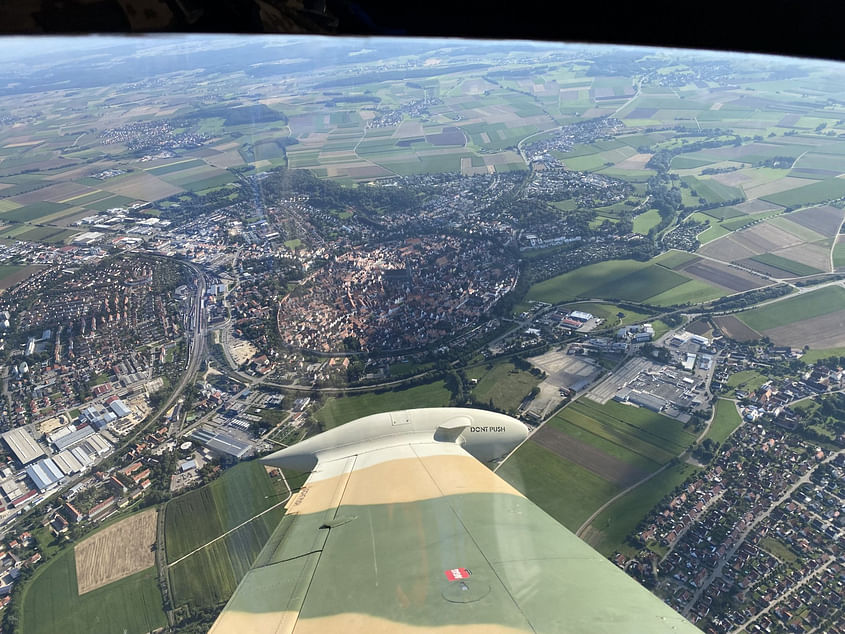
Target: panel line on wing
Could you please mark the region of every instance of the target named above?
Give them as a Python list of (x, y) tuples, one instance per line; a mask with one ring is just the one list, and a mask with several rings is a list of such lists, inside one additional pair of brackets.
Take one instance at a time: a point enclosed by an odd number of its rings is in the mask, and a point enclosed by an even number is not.
[[(344, 478), (342, 486), (339, 491), (336, 490), (332, 500), (334, 508), (333, 518), (337, 517), (338, 511), (343, 499), (351, 477), (355, 470), (355, 464), (357, 460), (357, 455), (352, 455), (346, 459), (346, 463), (344, 467)], [(327, 543), (331, 536), (331, 528), (319, 530), (325, 530), (327, 534), (322, 544), (322, 548), (317, 553), (317, 557), (310, 577), (305, 587), (303, 603), (309, 592), (315, 577), (315, 572), (319, 567), (321, 559)], [(299, 611), (295, 617), (290, 631), (294, 631), (300, 619), (302, 612), (302, 605), (299, 605)]]
[[(412, 444), (411, 448), (417, 456), (423, 468), (429, 476), (437, 489), (440, 491), (444, 499), (455, 516), (456, 519), (486, 562), (493, 575), (496, 577), (504, 591), (511, 600), (513, 604), (532, 629), (532, 631), (537, 631), (528, 616), (517, 601), (504, 581), (499, 575), (494, 565), (489, 559), (487, 555), (470, 530), (469, 530), (460, 514), (451, 501), (449, 496), (440, 486), (437, 480), (431, 472), (422, 456), (421, 457)], [(486, 470), (488, 468), (476, 462), (479, 467)], [(495, 478), (499, 478), (491, 470), (490, 475)], [(467, 457), (475, 462), (475, 459), (467, 454)]]

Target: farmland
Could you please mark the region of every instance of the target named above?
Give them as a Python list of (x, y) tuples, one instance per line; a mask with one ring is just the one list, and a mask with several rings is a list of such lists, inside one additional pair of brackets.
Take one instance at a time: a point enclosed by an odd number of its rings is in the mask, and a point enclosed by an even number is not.
[(76, 545), (75, 550), (76, 570), (80, 595), (150, 567), (155, 564), (154, 546), (156, 539), (156, 509), (151, 509), (144, 512), (132, 515), (98, 532)]
[(632, 554), (635, 550), (625, 544), (626, 538), (647, 515), (656, 504), (698, 469), (684, 462), (671, 465), (648, 480), (637, 486), (599, 513), (582, 535), (584, 540), (604, 555), (609, 556), (618, 551)]
[(189, 603), (195, 606), (209, 607), (226, 600), (249, 567), (283, 515), (283, 508), (275, 508), (197, 552), (193, 551), (284, 500), (286, 489), (281, 483), (271, 480), (263, 466), (255, 460), (237, 465), (208, 485), (172, 500), (165, 506), (165, 542), (171, 582), (176, 604)]
[(544, 510), (572, 531), (576, 530), (587, 517), (605, 501), (619, 491), (618, 487), (571, 461), (561, 457), (532, 440), (525, 442), (496, 472)]
[[(504, 463), (498, 473), (569, 528), (575, 531), (589, 515), (617, 492), (646, 477), (686, 449), (695, 439), (679, 422), (649, 411), (610, 401), (603, 406), (582, 398), (561, 411)], [(648, 502), (655, 494), (660, 499), (674, 484), (667, 488), (669, 480), (657, 480), (642, 498), (634, 498), (633, 505), (640, 507), (643, 514), (649, 510)]]
[(168, 625), (163, 609), (155, 567), (151, 567), (82, 595), (78, 595), (74, 549), (68, 547), (36, 571), (31, 582), (26, 585), (23, 592), (21, 616), (19, 631), (25, 634), (52, 634), (59, 631), (68, 634), (111, 634), (116, 631), (128, 634), (141, 634)]
[(452, 394), (445, 386), (443, 380), (404, 389), (341, 397), (329, 397), (324, 405), (315, 413), (315, 417), (328, 429), (361, 417), (380, 412), (422, 407), (438, 407), (448, 405)]
[(583, 267), (533, 285), (526, 295), (526, 299), (558, 303), (569, 301), (578, 297), (616, 299), (649, 303), (659, 305), (668, 305), (678, 303), (707, 301), (722, 294), (720, 290), (710, 284), (689, 278), (660, 264), (627, 260), (612, 260)]
[(740, 313), (736, 316), (750, 327), (759, 332), (840, 311), (845, 309), (845, 289), (841, 285), (827, 287), (797, 296), (792, 297), (757, 308)]
[[(165, 509), (165, 537), (168, 561), (172, 562), (252, 517), (272, 505), (263, 496), (282, 492), (285, 487), (269, 479), (263, 466), (255, 461), (238, 464), (209, 485), (192, 491), (169, 502)], [(195, 522), (197, 517), (205, 518), (202, 523)]]

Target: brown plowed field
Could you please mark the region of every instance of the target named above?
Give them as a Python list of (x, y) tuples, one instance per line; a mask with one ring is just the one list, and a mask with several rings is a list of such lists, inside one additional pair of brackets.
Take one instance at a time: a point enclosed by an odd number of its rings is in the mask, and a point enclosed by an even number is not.
[(774, 252), (774, 254), (818, 269), (822, 271), (829, 271), (830, 267), (830, 250), (816, 244), (805, 243), (800, 245), (794, 246)]
[(782, 279), (791, 277), (795, 277), (795, 275), (780, 269), (750, 259), (736, 260), (736, 264), (753, 270), (765, 275), (768, 275), (777, 279)]
[(756, 252), (756, 254), (768, 253), (801, 243), (802, 239), (769, 223), (761, 223), (750, 228), (736, 232), (730, 238)]
[(773, 343), (781, 345), (788, 345), (799, 348), (808, 345), (814, 349), (821, 349), (845, 346), (845, 310), (766, 330), (762, 333), (769, 337)]
[(793, 212), (787, 216), (790, 220), (825, 236), (831, 237), (837, 235), (841, 223), (843, 219), (843, 210), (830, 206), (822, 206)]
[(730, 315), (715, 317), (713, 320), (717, 327), (727, 336), (738, 341), (747, 341), (761, 338), (761, 335), (746, 325), (737, 318)]
[(733, 208), (745, 214), (754, 214), (775, 211), (783, 208), (779, 206), (765, 201), (757, 199), (752, 199), (739, 204), (733, 205)]
[(78, 594), (80, 595), (118, 580), (145, 569), (155, 564), (155, 554), (153, 549), (156, 539), (157, 509), (150, 509), (143, 512), (126, 518), (98, 532), (76, 545), (75, 554)]
[(698, 252), (703, 255), (726, 262), (731, 262), (751, 257), (758, 254), (745, 246), (740, 244), (733, 240), (733, 236), (729, 235), (715, 240), (701, 247)]
[(724, 288), (735, 291), (744, 291), (767, 285), (768, 281), (746, 272), (732, 268), (726, 265), (704, 260), (699, 260), (683, 266), (678, 269), (689, 275)]
[(549, 425), (545, 425), (531, 438), (538, 444), (559, 456), (575, 463), (603, 478), (623, 488), (627, 487), (648, 475), (646, 472), (606, 454), (593, 446), (580, 441)]

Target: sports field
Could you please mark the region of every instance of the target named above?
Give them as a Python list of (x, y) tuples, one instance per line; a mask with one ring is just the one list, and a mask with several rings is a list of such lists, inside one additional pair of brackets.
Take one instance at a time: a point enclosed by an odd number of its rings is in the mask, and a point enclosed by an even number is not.
[(17, 630), (23, 634), (115, 634), (142, 634), (167, 625), (156, 573), (155, 566), (81, 595), (77, 593), (76, 567), (73, 548), (67, 548), (52, 559), (41, 566), (23, 589), (21, 620)]
[(442, 380), (405, 389), (369, 393), (344, 397), (329, 397), (324, 405), (315, 413), (315, 417), (328, 428), (331, 428), (361, 417), (376, 413), (397, 410), (426, 407), (439, 407), (448, 405), (452, 396)]

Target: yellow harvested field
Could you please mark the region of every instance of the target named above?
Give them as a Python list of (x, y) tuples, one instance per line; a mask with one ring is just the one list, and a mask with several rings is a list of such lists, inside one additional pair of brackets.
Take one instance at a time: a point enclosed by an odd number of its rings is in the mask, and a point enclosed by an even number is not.
[(155, 565), (154, 545), (156, 540), (157, 518), (157, 509), (150, 509), (143, 512), (126, 518), (98, 532), (76, 545), (75, 554), (78, 594), (81, 595)]

